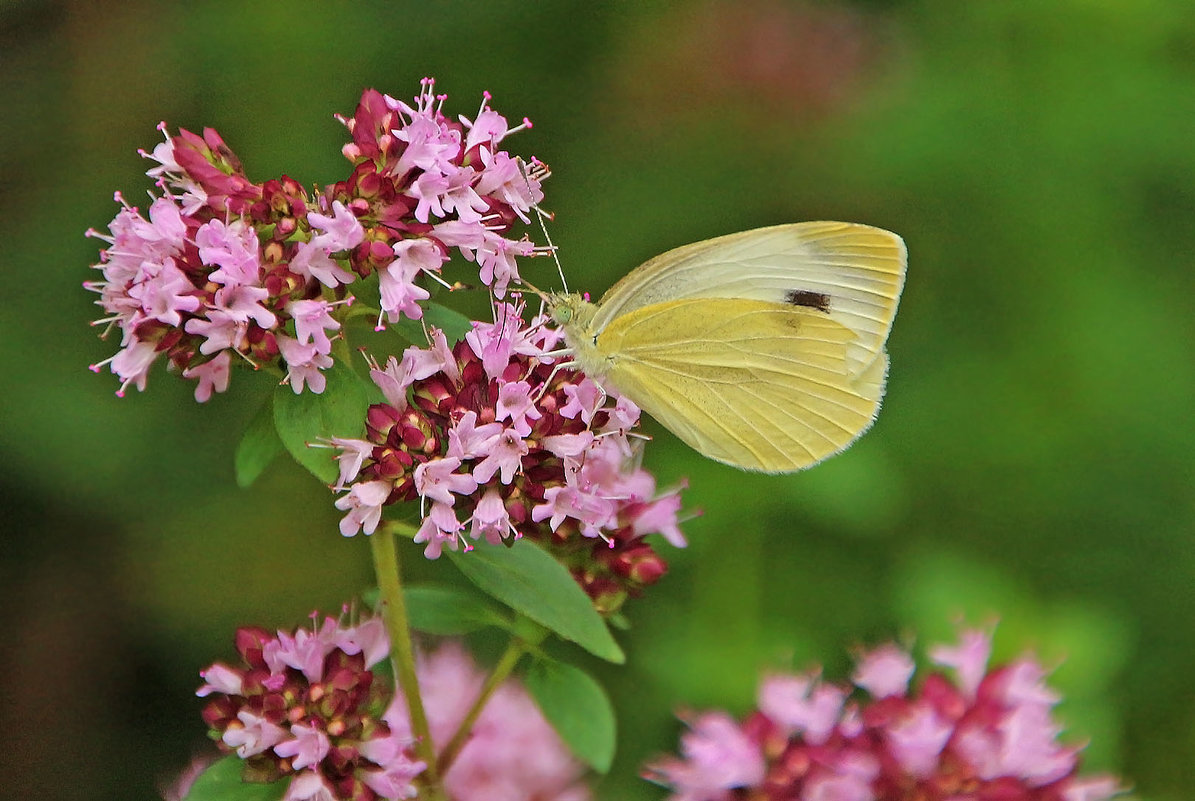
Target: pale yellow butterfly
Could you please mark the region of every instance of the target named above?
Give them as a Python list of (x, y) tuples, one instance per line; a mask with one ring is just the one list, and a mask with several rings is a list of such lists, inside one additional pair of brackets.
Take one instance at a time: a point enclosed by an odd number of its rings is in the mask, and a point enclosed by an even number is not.
[(677, 248), (648, 261), (617, 282), (596, 305), (575, 294), (546, 295), (551, 316), (562, 329), (575, 366), (607, 388), (621, 392), (702, 455), (749, 471), (786, 472), (804, 469), (846, 448), (870, 426), (879, 409), (888, 367), (885, 346), (903, 284), (907, 260), (906, 246), (897, 234), (865, 225), (839, 222), (807, 222), (763, 228), (720, 237)]

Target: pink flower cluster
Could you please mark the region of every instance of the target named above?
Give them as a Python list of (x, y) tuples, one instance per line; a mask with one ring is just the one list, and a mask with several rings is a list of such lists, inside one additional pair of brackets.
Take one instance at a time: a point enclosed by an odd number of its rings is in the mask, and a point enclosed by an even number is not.
[(540, 253), (528, 239), (510, 240), (503, 235), (541, 199), (540, 181), (549, 174), (537, 161), (528, 169), (496, 145), (516, 129), (484, 103), (475, 120), (447, 121), (429, 78), (413, 106), (367, 89), (353, 119), (343, 120), (355, 139), (344, 151), (354, 163), (350, 178), (313, 197), (289, 177), (255, 184), (246, 177), (240, 162), (214, 130), (169, 136), (147, 156), (158, 164), (146, 173), (157, 180), (162, 195), (153, 199), (146, 214), (125, 202), (105, 233), (88, 232), (108, 242), (96, 267), (104, 277), (84, 285), (97, 293), (106, 317), (96, 322), (121, 331), (121, 348), (115, 356), (92, 366), (94, 372), (106, 365), (121, 379), (120, 396), (131, 384), (143, 391), (151, 365), (162, 356), (185, 377), (197, 381), (196, 400), (203, 401), (228, 387), (231, 367), (242, 360), (255, 367), (278, 365), (297, 394), (306, 386), (318, 394), (326, 387), (322, 371), (333, 365), (332, 342), (341, 329), (338, 307), (353, 302), (349, 284), (378, 272), (382, 319), (419, 318), (430, 293), (417, 282), (426, 275), (436, 280), (453, 247), (478, 266), (481, 281), (501, 296), (518, 275), (515, 258)]
[[(369, 801), (416, 797), (415, 779), (426, 766), (413, 758), (413, 735), (404, 698), (371, 668), (387, 656), (388, 641), (380, 618), (369, 618), (352, 627), (328, 618), (312, 629), (271, 634), (255, 627), (240, 629), (236, 639), (244, 664), (238, 668), (216, 663), (201, 673), (205, 683), (197, 694), (212, 697), (202, 713), (213, 737), (225, 751), (237, 753), (244, 761), (245, 781), (267, 782), (291, 778), (283, 801)], [(470, 737), (443, 779), (453, 801), (587, 801), (590, 793), (581, 779), (585, 768), (574, 758), (523, 688), (512, 679), (498, 687), (473, 725)], [(485, 677), (460, 645), (451, 642), (417, 658), (417, 676), (434, 743), (441, 747), (448, 743), (479, 696)]]
[(640, 412), (630, 400), (606, 394), (595, 382), (574, 371), (559, 368), (547, 353), (560, 342), (560, 332), (546, 327), (546, 316), (524, 323), (521, 306), (502, 303), (495, 308), (496, 323), (475, 323), (463, 341), (450, 348), (443, 333), (433, 329), (430, 348), (409, 348), (400, 360), (391, 357), (384, 369), (376, 365), (371, 374), (388, 402), (369, 408), (366, 439), (337, 439), (332, 442), (341, 449), (337, 507), (347, 512), (340, 529), (347, 536), (375, 531), (386, 505), (418, 500), (424, 515), (415, 541), (423, 543), (429, 559), (480, 538), (495, 544), (510, 536), (527, 536), (544, 545), (570, 569), (602, 610), (615, 610), (628, 595), (659, 578), (666, 566), (642, 537), (658, 532), (676, 546), (685, 544), (677, 522), (680, 500), (677, 490), (658, 495), (654, 478), (638, 465), (632, 437)]
[(939, 646), (929, 651), (933, 663), (953, 670), (954, 679), (935, 671), (914, 691), (909, 685), (915, 669), (911, 656), (893, 643), (862, 654), (851, 681), (871, 696), (866, 701), (850, 701), (851, 687), (821, 682), (818, 673), (772, 676), (764, 680), (758, 696), (759, 710), (741, 723), (721, 711), (696, 716), (681, 741), (682, 758), (666, 758), (648, 767), (647, 777), (673, 788), (672, 801), (728, 801), (735, 799), (802, 801), (1104, 801), (1123, 792), (1117, 780), (1108, 776), (1077, 778), (1079, 748), (1058, 743), (1060, 729), (1051, 712), (1060, 697), (1044, 683), (1045, 669), (1029, 655), (996, 669), (988, 666), (991, 644), (990, 632), (966, 630), (958, 646)]
[(539, 184), (550, 172), (534, 158), (528, 167), (497, 146), (507, 136), (532, 125), (528, 120), (515, 127), (488, 106), (488, 92), (473, 121), (463, 116), (452, 122), (441, 111), (445, 96), (434, 94), (434, 81), (426, 78), (413, 105), (367, 89), (352, 118), (339, 117), (354, 138), (342, 151), (354, 166), (350, 178), (329, 188), (328, 197), (342, 199), (368, 227), (367, 241), (352, 254), (353, 268), (362, 275), (379, 273), (382, 315), (393, 323), (403, 316), (419, 320), (428, 292), (416, 282), (421, 275), (436, 278), (453, 247), (478, 266), (480, 281), (502, 298), (510, 282), (518, 279), (516, 258), (541, 253), (528, 239), (511, 240), (503, 236), (517, 219), (527, 223), (532, 206), (544, 198)]
[(284, 801), (322, 798), (364, 801), (415, 797), (413, 781), (426, 766), (412, 757), (412, 741), (404, 724), (395, 725), (392, 688), (370, 669), (388, 656), (389, 645), (381, 618), (370, 618), (350, 627), (330, 617), (309, 629), (272, 634), (260, 628), (241, 628), (235, 642), (245, 665), (236, 668), (218, 663), (201, 672), (205, 683), (196, 694), (213, 697), (202, 712), (210, 734), (224, 750), (234, 752), (245, 761), (243, 777), (246, 781), (267, 782), (292, 777)]
[[(471, 730), (470, 737), (443, 778), (448, 797), (456, 801), (588, 801), (591, 793), (582, 779), (586, 769), (573, 756), (543, 716), (535, 702), (518, 682), (510, 679), (498, 687), (483, 708)], [(448, 743), (480, 694), (485, 676), (459, 644), (449, 641), (431, 653), (418, 655), (417, 674), (433, 741), (439, 749)], [(393, 730), (411, 736), (404, 700), (400, 696), (389, 719)]]
[[(257, 367), (280, 362), (296, 394), (306, 385), (321, 393), (326, 383), (321, 371), (332, 365), (331, 342), (341, 325), (331, 314), (338, 302), (323, 298), (322, 289), (350, 277), (335, 260), (362, 241), (365, 229), (340, 201), (312, 211), (298, 186), (286, 181), (254, 186), (238, 173), (227, 174), (204, 158), (217, 159), (220, 165), (234, 164), (218, 155), (227, 152), (217, 134), (209, 130), (202, 139), (185, 131), (159, 146), (152, 157), (161, 164), (149, 174), (157, 176), (165, 193), (151, 202), (147, 217), (127, 203), (110, 224), (110, 236), (91, 232), (109, 242), (98, 265), (104, 279), (84, 285), (100, 294), (99, 305), (110, 315), (97, 322), (116, 326), (121, 332), (121, 350), (112, 358), (91, 367), (94, 371), (107, 364), (121, 380), (120, 395), (132, 384), (143, 391), (151, 365), (162, 355), (187, 378), (198, 381), (194, 396), (201, 402), (228, 387), (231, 366), (240, 359)], [(201, 177), (195, 177), (179, 164), (187, 164)]]

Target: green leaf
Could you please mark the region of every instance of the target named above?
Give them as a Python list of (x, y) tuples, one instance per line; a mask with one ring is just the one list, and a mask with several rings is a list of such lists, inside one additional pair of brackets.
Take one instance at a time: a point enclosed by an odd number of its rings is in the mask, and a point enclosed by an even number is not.
[(535, 700), (546, 718), (577, 757), (602, 774), (608, 771), (613, 758), (616, 744), (616, 720), (612, 705), (602, 686), (587, 673), (574, 666), (550, 660), (538, 660), (532, 664), (524, 679), (524, 684)]
[(275, 424), (272, 397), (268, 397), (249, 424), (236, 450), (234, 463), (237, 484), (243, 488), (249, 487), (278, 455), (284, 450), (284, 446), (277, 433)]
[(228, 756), (219, 760), (206, 769), (196, 780), (185, 797), (185, 801), (277, 801), (282, 798), (290, 781), (279, 781), (268, 783), (248, 783), (241, 780), (243, 761), (235, 756)]
[(454, 587), (443, 585), (406, 587), (404, 593), (410, 625), (417, 630), (436, 635), (462, 635), (490, 626), (509, 628), (511, 624), (509, 620), (473, 593)]
[(279, 386), (274, 394), (274, 420), (279, 437), (293, 458), (323, 482), (329, 484), (336, 480), (338, 472), (334, 457), (336, 453), (331, 448), (309, 447), (312, 443), (334, 437), (360, 437), (364, 431), (366, 414), (369, 404), (369, 394), (364, 383), (350, 367), (338, 361), (324, 373), (327, 383), (324, 393), (316, 394), (307, 389), (296, 395), (288, 385)]
[(423, 329), (423, 325), (433, 326), (443, 331), (450, 346), (462, 338), (472, 327), (468, 317), (452, 309), (433, 302), (424, 306), (423, 321), (411, 320), (404, 317), (393, 326), (408, 340), (419, 345), (426, 343), (427, 339)]
[(509, 548), (497, 547), (478, 547), (466, 553), (447, 552), (460, 571), (481, 590), (566, 639), (573, 641), (595, 655), (612, 662), (623, 663), (625, 656), (587, 595), (578, 585), (566, 568), (528, 540), (522, 539)]

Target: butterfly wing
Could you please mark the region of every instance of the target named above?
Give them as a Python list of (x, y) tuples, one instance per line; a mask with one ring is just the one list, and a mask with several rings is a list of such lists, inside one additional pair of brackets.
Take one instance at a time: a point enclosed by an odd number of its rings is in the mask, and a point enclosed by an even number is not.
[(692, 298), (644, 306), (614, 319), (597, 337), (597, 348), (610, 359), (606, 379), (702, 455), (748, 470), (786, 472), (805, 468), (845, 448), (869, 426), (879, 409), (888, 359), (882, 350), (863, 371), (852, 372), (846, 355), (855, 334), (848, 328), (816, 309), (754, 300)]
[(807, 222), (763, 228), (715, 238), (671, 250), (644, 263), (613, 286), (602, 299), (591, 329), (599, 333), (621, 316), (654, 304), (689, 298), (729, 298), (754, 300), (816, 309), (853, 332), (846, 356), (851, 370), (858, 374), (869, 368), (883, 348), (893, 320), (904, 277), (908, 254), (901, 238), (889, 231), (864, 225), (838, 222)]

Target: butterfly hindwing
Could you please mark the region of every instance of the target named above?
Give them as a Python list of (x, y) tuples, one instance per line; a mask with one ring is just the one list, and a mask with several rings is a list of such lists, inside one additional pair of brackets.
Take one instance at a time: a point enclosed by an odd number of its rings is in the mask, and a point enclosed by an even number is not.
[(611, 358), (607, 380), (703, 455), (746, 469), (779, 472), (802, 469), (843, 449), (869, 426), (879, 407), (887, 358), (880, 352), (864, 370), (851, 370), (848, 355), (854, 332), (821, 311), (804, 306), (728, 298), (689, 298), (644, 306), (613, 319), (597, 337), (597, 348)]

